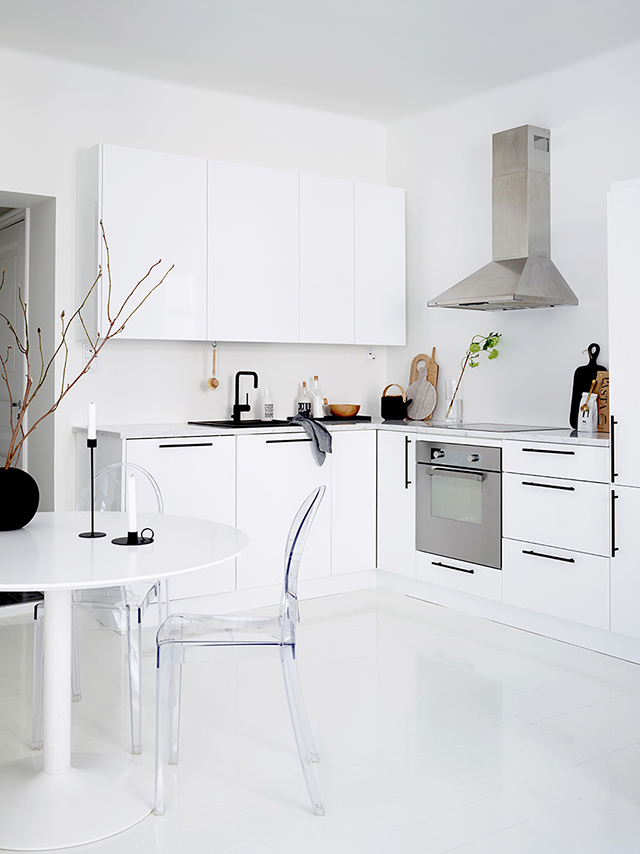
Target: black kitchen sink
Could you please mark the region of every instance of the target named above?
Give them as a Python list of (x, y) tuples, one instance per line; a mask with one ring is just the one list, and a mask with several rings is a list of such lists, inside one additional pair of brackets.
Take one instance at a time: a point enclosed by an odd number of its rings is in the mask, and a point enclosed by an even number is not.
[(256, 419), (248, 419), (237, 422), (231, 420), (207, 421), (189, 421), (188, 424), (200, 426), (204, 426), (216, 428), (250, 428), (254, 429), (259, 428), (267, 428), (289, 426), (299, 426), (295, 424), (290, 424), (289, 420), (280, 420), (274, 419), (270, 421), (263, 421)]

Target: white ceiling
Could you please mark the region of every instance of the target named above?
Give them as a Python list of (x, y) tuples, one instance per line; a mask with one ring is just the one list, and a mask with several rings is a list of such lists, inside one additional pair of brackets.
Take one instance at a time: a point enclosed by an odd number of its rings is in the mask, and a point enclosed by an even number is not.
[(0, 45), (140, 75), (384, 121), (422, 111), (549, 70), (640, 40), (640, 0), (0, 0)]

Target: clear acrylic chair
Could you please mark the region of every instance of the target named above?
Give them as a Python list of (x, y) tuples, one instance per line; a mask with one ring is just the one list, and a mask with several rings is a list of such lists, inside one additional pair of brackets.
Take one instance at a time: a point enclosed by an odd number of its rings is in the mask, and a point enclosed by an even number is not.
[(309, 495), (297, 512), (288, 535), (285, 552), (284, 582), (278, 617), (245, 616), (171, 615), (160, 627), (157, 634), (157, 655), (155, 793), (154, 814), (163, 814), (165, 807), (164, 767), (167, 763), (177, 765), (178, 757), (182, 665), (190, 661), (207, 660), (224, 648), (239, 648), (254, 655), (270, 651), (280, 657), (286, 695), (297, 748), (307, 788), (315, 815), (325, 815), (324, 808), (312, 763), (319, 761), (303, 697), (296, 661), (296, 625), (299, 619), (297, 592), (298, 569), (309, 530), (325, 492), (326, 486), (320, 486)]
[[(131, 749), (134, 754), (141, 754), (141, 633), (143, 617), (150, 603), (157, 603), (160, 624), (169, 615), (169, 588), (167, 580), (160, 580), (151, 586), (147, 583), (140, 585), (118, 585), (113, 587), (74, 591), (72, 598), (73, 607), (72, 658), (72, 697), (75, 702), (81, 700), (77, 636), (77, 611), (87, 613), (105, 627), (114, 629), (127, 636), (131, 721)], [(164, 513), (164, 503), (157, 483), (150, 473), (140, 466), (130, 463), (118, 463), (103, 468), (94, 477), (94, 510), (118, 512), (125, 510), (127, 476), (136, 475), (137, 505), (144, 512)], [(43, 670), (44, 662), (43, 631), (44, 607), (41, 601), (34, 608), (33, 728), (32, 750), (43, 748)], [(75, 509), (87, 511), (91, 506), (90, 482), (84, 489)]]

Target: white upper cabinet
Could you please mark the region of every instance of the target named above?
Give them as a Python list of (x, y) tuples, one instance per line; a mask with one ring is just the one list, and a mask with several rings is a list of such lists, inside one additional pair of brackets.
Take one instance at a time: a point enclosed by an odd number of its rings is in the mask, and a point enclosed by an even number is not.
[(299, 341), (299, 242), (298, 173), (215, 161), (208, 161), (208, 279), (209, 285), (208, 338), (227, 341), (294, 342)]
[(405, 345), (405, 292), (406, 288), (404, 190), (385, 186), (355, 183), (355, 344)]
[[(100, 144), (79, 157), (77, 258), (79, 294), (82, 299), (101, 265), (106, 274), (106, 260), (100, 237), (99, 220), (103, 219), (110, 250), (112, 277), (112, 307), (121, 303), (154, 262), (162, 259), (162, 264), (149, 280), (151, 287), (171, 264), (175, 265), (167, 279), (130, 320), (123, 333), (124, 338), (333, 344), (398, 345), (405, 344), (405, 251), (404, 190), (260, 167)], [(90, 326), (105, 334), (107, 291), (106, 275), (91, 302), (97, 304)]]
[(354, 259), (354, 183), (349, 181), (300, 174), (300, 341), (307, 343), (353, 344), (355, 340)]
[(640, 315), (640, 288), (637, 283), (640, 272), (640, 180), (616, 186), (608, 193), (608, 267), (609, 289), (610, 411), (615, 422), (615, 483), (640, 487), (640, 461), (637, 451), (637, 426), (640, 413), (637, 391), (637, 368), (633, 355), (637, 340), (637, 320)]
[[(148, 285), (153, 286), (173, 263), (174, 268), (167, 278), (126, 325), (121, 337), (135, 339), (163, 339), (196, 340), (206, 337), (206, 160), (178, 155), (152, 152), (111, 145), (101, 145), (87, 153), (90, 188), (85, 186), (83, 199), (94, 197), (96, 206), (89, 214), (95, 247), (94, 257), (102, 266), (104, 274), (98, 297), (97, 321), (99, 330), (104, 336), (107, 326), (108, 283), (106, 279), (106, 259), (95, 215), (103, 221), (109, 249), (112, 283), (111, 312), (124, 301), (137, 282), (143, 278), (153, 263), (162, 262), (150, 275)], [(78, 272), (88, 281), (78, 283), (86, 289), (96, 273), (80, 267)], [(142, 297), (148, 288), (144, 283), (139, 290)]]

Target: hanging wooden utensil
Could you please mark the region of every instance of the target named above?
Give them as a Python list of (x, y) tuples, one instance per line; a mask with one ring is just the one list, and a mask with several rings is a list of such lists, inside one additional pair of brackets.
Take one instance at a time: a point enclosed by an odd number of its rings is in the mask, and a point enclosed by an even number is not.
[[(437, 395), (434, 385), (427, 380), (427, 373), (431, 359), (425, 354), (419, 354), (412, 362), (410, 374), (410, 384), (405, 396), (412, 401), (407, 410), (408, 417), (413, 420), (425, 420), (430, 417), (434, 410), (437, 402)], [(418, 369), (420, 362), (425, 363)]]
[[(435, 348), (433, 348), (432, 357), (422, 354), (417, 355), (412, 362), (410, 372), (410, 384), (407, 390), (407, 399), (413, 399), (407, 410), (408, 417), (413, 420), (426, 420), (430, 418), (435, 408), (437, 401), (437, 395), (435, 385), (430, 376), (437, 380), (438, 365), (432, 360), (435, 353)], [(420, 362), (424, 363), (422, 367), (418, 368)]]
[(213, 355), (212, 376), (207, 380), (207, 384), (210, 389), (215, 390), (219, 385), (219, 381), (216, 376), (216, 354), (217, 342), (212, 342), (213, 351)]

